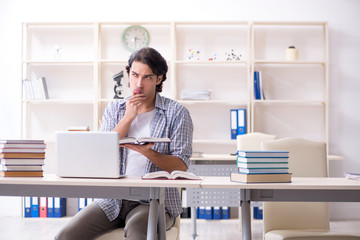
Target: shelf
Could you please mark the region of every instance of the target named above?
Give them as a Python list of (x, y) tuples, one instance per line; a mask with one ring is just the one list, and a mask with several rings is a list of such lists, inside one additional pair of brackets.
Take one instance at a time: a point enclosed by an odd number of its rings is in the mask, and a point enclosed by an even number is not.
[(343, 156), (333, 155), (328, 155), (327, 158), (328, 160), (339, 161), (343, 161), (344, 159), (344, 157)]
[(97, 101), (101, 102), (108, 103), (115, 100), (124, 100), (122, 99), (100, 99)]
[(108, 63), (121, 64), (126, 65), (129, 63), (126, 61), (122, 60), (118, 60), (112, 59), (114, 60), (106, 59), (100, 59), (99, 62), (102, 63)]
[(224, 154), (201, 154), (201, 156), (195, 157), (191, 157), (190, 161), (191, 160), (204, 161), (224, 161), (235, 160), (237, 159), (236, 155)]
[(45, 100), (38, 99), (40, 100), (35, 99), (33, 100), (23, 100), (23, 103), (30, 104), (66, 104), (92, 104), (95, 102), (92, 100), (87, 100), (63, 99), (43, 99)]
[(288, 105), (286, 104), (293, 105), (325, 105), (325, 102), (323, 101), (304, 100), (303, 100), (253, 100), (253, 103), (256, 104), (279, 104)]
[(243, 105), (247, 105), (247, 102), (243, 102), (235, 100), (230, 101), (220, 100), (178, 100), (179, 103), (185, 105), (192, 105), (199, 104), (203, 105), (209, 104), (214, 105), (212, 104), (223, 105), (227, 105), (236, 106)]
[[(190, 22), (104, 22), (82, 23), (23, 23), (23, 78), (31, 79), (46, 78), (50, 100), (23, 100), (23, 137), (46, 136), (54, 129), (50, 126), (41, 129), (43, 119), (39, 124), (37, 115), (47, 118), (45, 111), (64, 117), (66, 121), (54, 119), (56, 128), (64, 128), (68, 125), (89, 125), (94, 131), (98, 131), (103, 112), (109, 102), (113, 101), (115, 81), (112, 77), (120, 71), (124, 71), (122, 95), (127, 97), (130, 93), (127, 86), (129, 80), (125, 70), (130, 54), (121, 44), (122, 33), (129, 25), (141, 25), (149, 31), (151, 37), (150, 46), (158, 50), (167, 60), (169, 70), (162, 95), (176, 100), (190, 111), (194, 125), (194, 151), (217, 154), (236, 152), (236, 140), (230, 140), (230, 109), (245, 108), (247, 112), (247, 132), (260, 131), (278, 136), (302, 136), (315, 140), (323, 140), (328, 143), (328, 83), (328, 41), (327, 22), (297, 22), (229, 21)], [(263, 86), (266, 100), (255, 100), (253, 92), (253, 74), (254, 70), (262, 72)], [(181, 100), (182, 90), (207, 90), (211, 92), (210, 100)], [(299, 61), (285, 61), (285, 50), (293, 44), (299, 50)], [(82, 107), (88, 110), (84, 119), (79, 111)], [(198, 58), (192, 57), (190, 50), (200, 52)], [(68, 109), (75, 113), (76, 120), (69, 114)], [(56, 104), (57, 111), (52, 111), (52, 104)], [(33, 119), (28, 124), (27, 119)]]
[(236, 145), (236, 140), (229, 140), (225, 139), (221, 140), (202, 139), (195, 139), (194, 138), (193, 143), (198, 144), (218, 144), (223, 145), (221, 144), (228, 145)]
[(307, 26), (305, 27), (312, 26), (323, 26), (327, 24), (327, 22), (308, 22), (304, 21), (296, 22), (276, 21), (265, 21), (267, 22), (259, 21), (254, 21), (253, 23), (254, 25), (275, 26), (292, 26), (290, 27), (297, 26)]
[(245, 65), (249, 63), (247, 61), (231, 60), (227, 61), (209, 60), (190, 61), (183, 60), (179, 60), (174, 62), (177, 64), (184, 64), (182, 65), (190, 64), (188, 65), (196, 64), (202, 65), (200, 64), (209, 65), (215, 64), (214, 65), (220, 64), (218, 65), (224, 64), (229, 65), (233, 64), (234, 65)]
[(297, 65), (302, 65), (300, 64), (307, 65), (322, 65), (327, 64), (323, 61), (295, 61), (277, 60), (254, 60), (253, 64), (277, 64), (292, 65), (290, 64)]
[(94, 61), (90, 60), (86, 60), (66, 61), (65, 60), (61, 61), (51, 61), (43, 60), (45, 61), (39, 60), (28, 60), (23, 62), (26, 64), (39, 65), (91, 65), (95, 63)]

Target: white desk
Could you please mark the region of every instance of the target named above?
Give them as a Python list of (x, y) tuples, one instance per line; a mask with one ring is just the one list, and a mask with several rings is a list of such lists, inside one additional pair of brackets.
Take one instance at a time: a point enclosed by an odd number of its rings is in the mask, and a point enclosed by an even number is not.
[(209, 188), (236, 189), (240, 189), (240, 194), (242, 213), (242, 240), (251, 240), (250, 201), (314, 201), (337, 202), (360, 202), (360, 181), (343, 178), (293, 178), (293, 183), (278, 183), (248, 184), (231, 182), (229, 177), (206, 177), (202, 180), (173, 180), (169, 181), (165, 180), (142, 180), (138, 177), (119, 179), (96, 179), (74, 178), (60, 178), (52, 175), (48, 175), (42, 178), (8, 178), (0, 177), (0, 196), (32, 196), (81, 197), (119, 198), (150, 199), (150, 210), (147, 240), (156, 238), (156, 226), (159, 218), (160, 230), (160, 239), (165, 239), (165, 226), (163, 206), (164, 197), (163, 192), (164, 187)]
[(85, 197), (108, 198), (120, 198), (142, 200), (150, 199), (150, 207), (147, 239), (156, 240), (157, 224), (159, 220), (159, 239), (166, 239), (165, 228), (164, 195), (164, 187), (188, 187), (199, 188), (201, 181), (177, 180), (178, 181), (155, 180), (143, 180), (139, 177), (130, 177), (119, 179), (100, 179), (78, 178), (60, 178), (53, 175), (46, 175), (43, 177), (0, 177), (0, 196), (17, 196), (72, 197)]
[(201, 184), (201, 188), (219, 188), (240, 189), (240, 203), (242, 211), (242, 240), (251, 240), (251, 226), (250, 201), (304, 201), (337, 202), (360, 202), (360, 181), (343, 178), (292, 178), (292, 183), (276, 183), (250, 184), (231, 182), (229, 177), (205, 177)]

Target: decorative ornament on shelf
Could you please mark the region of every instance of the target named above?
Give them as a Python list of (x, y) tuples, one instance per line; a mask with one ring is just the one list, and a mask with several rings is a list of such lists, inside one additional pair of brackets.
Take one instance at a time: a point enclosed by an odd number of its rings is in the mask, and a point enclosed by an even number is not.
[(294, 47), (296, 46), (289, 46), (286, 50), (286, 60), (289, 61), (294, 61), (298, 60), (298, 50)]
[(187, 55), (187, 59), (191, 61), (199, 61), (200, 59), (200, 49), (189, 49)]
[(131, 52), (133, 52), (140, 49), (148, 46), (149, 45), (150, 37), (149, 33), (144, 27), (137, 25), (132, 25), (125, 29), (122, 35), (122, 43), (125, 48)]
[(237, 61), (241, 60), (242, 55), (241, 54), (237, 54), (234, 49), (233, 50), (232, 48), (230, 53), (226, 52), (225, 53), (226, 61), (235, 61), (233, 60)]
[(217, 54), (216, 53), (212, 53), (212, 54), (208, 59), (208, 61), (212, 61), (217, 60)]
[(55, 44), (53, 50), (54, 48), (54, 60), (60, 60), (61, 58), (61, 49), (62, 49), (60, 45), (59, 44)]
[(114, 90), (115, 94), (114, 99), (123, 99), (124, 97), (122, 95), (122, 91), (123, 91), (122, 87), (121, 80), (122, 79), (124, 75), (123, 76), (123, 71), (122, 71), (118, 73), (113, 76), (114, 81), (116, 81), (116, 83), (114, 87)]

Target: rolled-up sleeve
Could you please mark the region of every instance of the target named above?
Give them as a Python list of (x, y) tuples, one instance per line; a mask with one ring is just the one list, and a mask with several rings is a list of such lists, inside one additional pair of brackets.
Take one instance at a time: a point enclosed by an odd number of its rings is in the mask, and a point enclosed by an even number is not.
[(185, 107), (181, 107), (175, 115), (173, 123), (172, 122), (173, 127), (170, 131), (170, 136), (171, 142), (169, 148), (171, 155), (176, 156), (183, 160), (188, 167), (190, 163), (190, 158), (192, 154), (192, 147), (193, 129), (193, 125), (189, 111)]

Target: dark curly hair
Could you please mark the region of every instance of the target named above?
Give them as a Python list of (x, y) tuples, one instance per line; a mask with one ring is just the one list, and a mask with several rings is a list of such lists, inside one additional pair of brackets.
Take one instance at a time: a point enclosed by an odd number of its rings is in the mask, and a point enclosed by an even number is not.
[(128, 74), (129, 74), (131, 66), (134, 61), (138, 61), (149, 66), (153, 73), (157, 76), (162, 76), (162, 80), (161, 83), (156, 86), (156, 91), (158, 92), (162, 92), (163, 83), (166, 79), (166, 74), (168, 70), (168, 67), (166, 61), (159, 52), (152, 48), (148, 47), (140, 49), (132, 54), (131, 55), (128, 61), (128, 65), (126, 66), (126, 70)]

